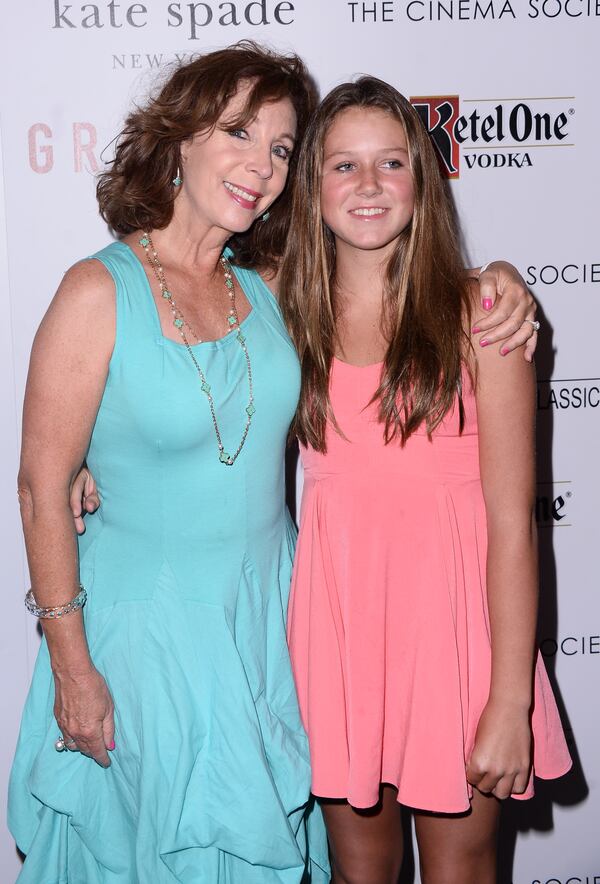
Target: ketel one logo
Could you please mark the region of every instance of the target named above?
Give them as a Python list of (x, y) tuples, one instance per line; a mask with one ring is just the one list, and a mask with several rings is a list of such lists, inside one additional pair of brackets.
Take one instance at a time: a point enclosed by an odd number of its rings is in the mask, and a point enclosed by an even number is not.
[(572, 527), (572, 521), (570, 514), (570, 503), (573, 497), (572, 480), (566, 480), (558, 482), (542, 482), (538, 483), (535, 506), (536, 519), (540, 527)]
[(450, 178), (459, 178), (462, 151), (468, 168), (496, 168), (507, 167), (520, 168), (533, 165), (531, 150), (544, 146), (572, 146), (569, 129), (574, 109), (571, 98), (499, 99), (463, 100), (462, 114), (458, 95), (412, 96), (411, 101), (428, 131), (438, 154), (443, 173)]

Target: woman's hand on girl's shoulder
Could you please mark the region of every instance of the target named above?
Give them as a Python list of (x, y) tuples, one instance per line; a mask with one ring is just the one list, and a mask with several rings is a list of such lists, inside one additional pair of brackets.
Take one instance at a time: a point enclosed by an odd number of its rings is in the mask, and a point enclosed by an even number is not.
[(474, 747), (466, 766), (467, 781), (482, 793), (495, 795), (498, 799), (504, 799), (513, 794), (522, 794), (526, 790), (531, 770), (531, 751), (532, 737), (529, 719), (529, 709), (517, 704), (503, 703), (490, 700), (482, 713), (477, 730)]
[[(499, 352), (507, 358), (501, 359), (496, 348), (485, 341), (474, 342), (467, 360), (475, 367), (477, 404), (480, 435), (480, 459), (488, 437), (492, 438), (495, 447), (508, 429), (508, 436), (516, 426), (528, 427), (533, 424), (535, 389), (535, 367), (526, 357), (528, 343), (521, 343), (505, 350), (508, 345), (503, 344)], [(478, 287), (476, 281), (471, 281), (472, 310), (476, 310), (479, 297)], [(493, 429), (488, 434), (488, 425)]]
[[(523, 355), (527, 361), (532, 362), (537, 344), (537, 332), (533, 324), (535, 320), (536, 304), (521, 275), (513, 265), (504, 261), (493, 261), (478, 276), (479, 289), (477, 300), (478, 310), (474, 311), (474, 320), (472, 324), (472, 333), (479, 336), (479, 346), (487, 346), (501, 341), (500, 353), (504, 355), (525, 344)], [(477, 288), (477, 278), (472, 280)]]

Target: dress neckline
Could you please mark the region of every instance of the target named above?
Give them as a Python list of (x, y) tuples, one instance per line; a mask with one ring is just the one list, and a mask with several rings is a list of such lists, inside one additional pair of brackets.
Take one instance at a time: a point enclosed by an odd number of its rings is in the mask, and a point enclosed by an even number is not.
[[(157, 303), (142, 261), (131, 246), (125, 242), (119, 239), (118, 244), (126, 249), (133, 259), (145, 281), (145, 292), (151, 303), (152, 309), (152, 320), (160, 340), (185, 352), (186, 345), (166, 336), (163, 330)], [(251, 306), (251, 310), (238, 326), (239, 330), (245, 330), (252, 320), (257, 311), (255, 300), (243, 286), (234, 265), (230, 265), (237, 282)], [(235, 340), (235, 335), (227, 333), (220, 338), (198, 342), (190, 345), (192, 349), (200, 348), (211, 349), (219, 349)]]
[(358, 365), (351, 363), (345, 361), (334, 355), (332, 360), (339, 365), (343, 366), (350, 369), (362, 370), (372, 368), (381, 368), (384, 364), (383, 360), (378, 362), (370, 363), (363, 365)]

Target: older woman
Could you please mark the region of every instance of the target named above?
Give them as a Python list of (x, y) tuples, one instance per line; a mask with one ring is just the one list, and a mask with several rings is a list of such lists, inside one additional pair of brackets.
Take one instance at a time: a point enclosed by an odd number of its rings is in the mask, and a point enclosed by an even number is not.
[[(282, 192), (295, 163), (294, 149), (313, 106), (313, 90), (302, 62), (244, 44), (202, 57), (176, 71), (157, 97), (128, 118), (111, 169), (101, 177), (98, 190), (101, 213), (121, 239), (67, 271), (34, 342), (25, 403), (20, 495), (32, 586), (25, 603), (44, 623), (44, 637), (23, 719), (10, 788), (10, 826), (26, 858), (20, 882), (57, 884), (196, 882), (240, 884), (329, 880), (322, 823), (309, 812), (310, 770), (289, 664), (284, 625), (294, 538), (284, 499), (284, 449), (300, 386), (299, 365), (272, 294), (257, 269), (273, 279), (287, 229), (288, 199)], [(69, 504), (69, 488), (85, 456), (97, 480), (104, 504), (77, 544)], [(517, 296), (504, 298), (505, 314), (516, 305), (510, 326), (520, 327), (531, 304), (517, 285)]]
[[(32, 583), (31, 609), (43, 617), (45, 637), (27, 704), (11, 782), (10, 823), (18, 844), (26, 855), (22, 882), (128, 882), (300, 882), (309, 863), (316, 881), (327, 879), (324, 839), (308, 856), (305, 816), (310, 780), (306, 739), (299, 720), (285, 640), (284, 619), (294, 542), (283, 494), (283, 453), (300, 386), (297, 361), (272, 295), (254, 270), (230, 266), (226, 242), (258, 223), (236, 252), (267, 268), (278, 250), (288, 206), (281, 199), (297, 137), (313, 105), (312, 88), (302, 63), (243, 46), (208, 55), (177, 71), (154, 101), (129, 117), (111, 170), (99, 182), (101, 214), (123, 239), (68, 270), (35, 339), (26, 398), (20, 492)], [(69, 486), (85, 455), (98, 479), (104, 504), (77, 548), (68, 503)]]

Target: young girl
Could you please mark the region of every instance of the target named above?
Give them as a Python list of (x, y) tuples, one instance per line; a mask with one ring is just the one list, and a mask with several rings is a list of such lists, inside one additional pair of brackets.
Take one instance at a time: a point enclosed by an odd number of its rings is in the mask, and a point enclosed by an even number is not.
[(304, 493), (287, 631), (303, 719), (310, 740), (313, 792), (320, 798), (328, 829), (335, 882), (346, 884), (395, 884), (402, 861), (401, 804), (414, 808), (423, 884), (488, 884), (495, 880), (495, 846), (500, 798), (532, 796), (532, 770), (544, 779), (562, 776), (571, 764), (546, 672), (534, 652), (537, 597), (536, 528), (534, 518), (534, 371), (517, 351), (501, 360), (485, 340), (472, 345), (470, 337), (477, 302), (464, 278), (455, 221), (430, 140), (414, 109), (396, 90), (375, 78), (365, 77), (335, 89), (324, 101), (309, 127), (300, 158), (292, 231), (281, 280), (284, 312), (301, 360), (303, 387), (294, 428), (302, 445)]

